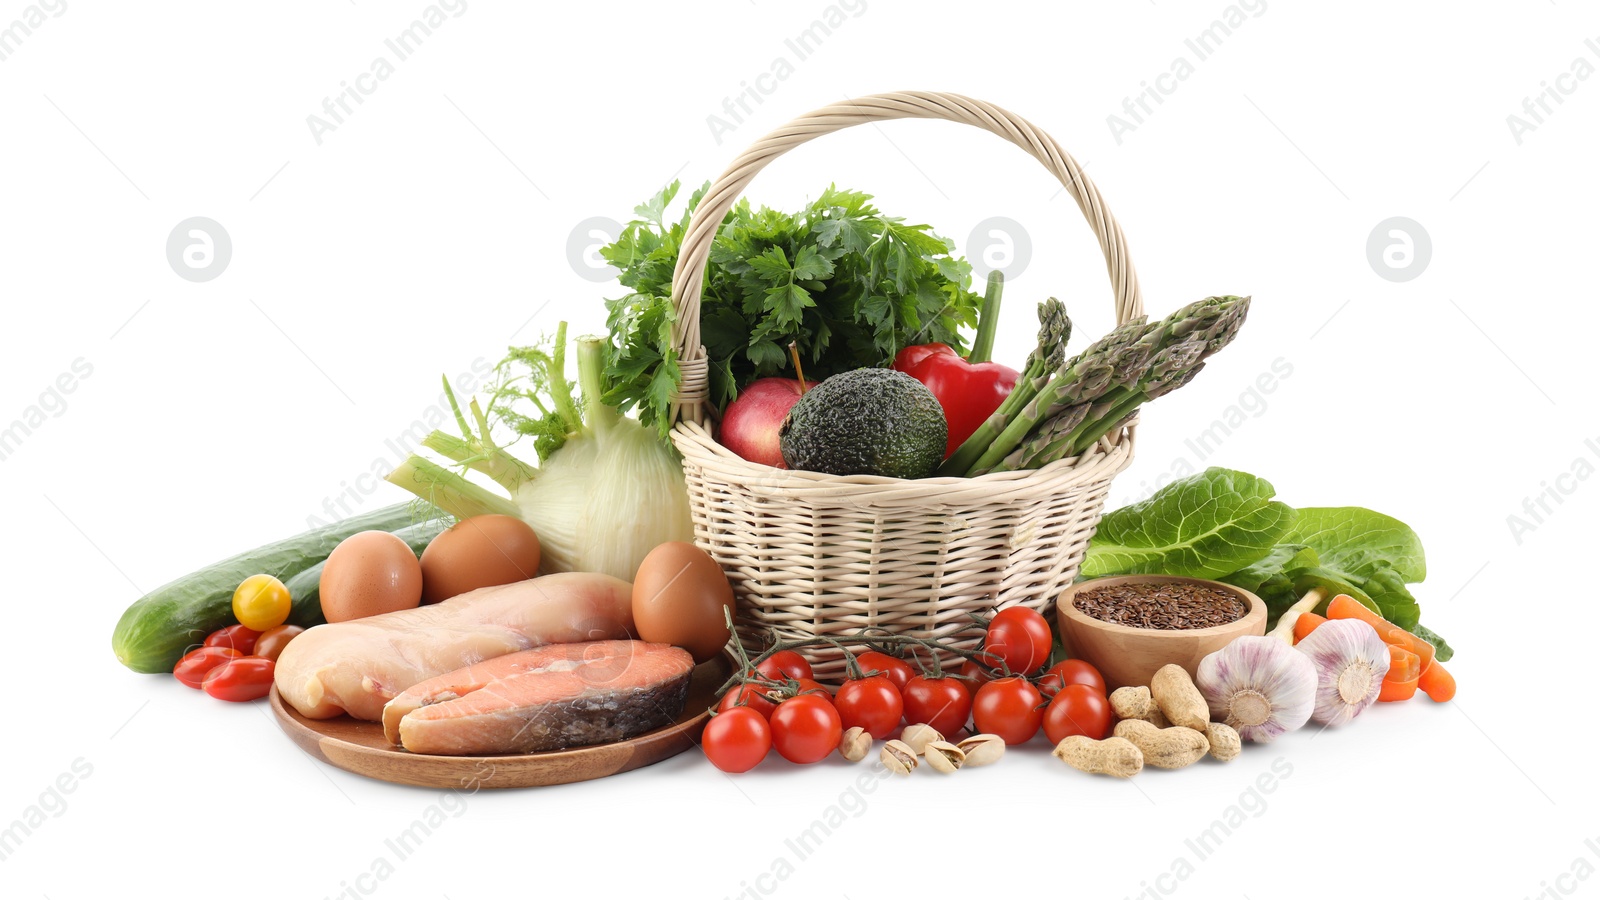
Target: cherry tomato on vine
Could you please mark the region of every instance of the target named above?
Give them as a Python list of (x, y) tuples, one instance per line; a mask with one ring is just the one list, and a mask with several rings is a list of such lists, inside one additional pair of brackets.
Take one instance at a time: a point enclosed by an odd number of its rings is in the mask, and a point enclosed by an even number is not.
[(817, 696), (827, 700), (831, 703), (833, 699), (833, 690), (811, 678), (797, 678), (798, 688), (795, 694), (800, 695), (807, 694)]
[(928, 724), (947, 737), (952, 737), (966, 725), (972, 708), (972, 695), (964, 683), (953, 677), (936, 678), (918, 675), (909, 680), (903, 693), (904, 717), (907, 724)]
[(244, 657), (227, 661), (212, 670), (205, 676), (202, 686), (206, 693), (217, 699), (238, 702), (250, 701), (266, 696), (270, 691), (273, 681), (275, 662), (259, 657)]
[(879, 675), (846, 681), (839, 689), (834, 701), (844, 729), (860, 726), (877, 740), (885, 739), (900, 726), (904, 706), (900, 692), (886, 676)]
[(1105, 693), (1087, 684), (1068, 684), (1057, 693), (1045, 710), (1042, 725), (1048, 739), (1054, 745), (1070, 735), (1083, 735), (1095, 740), (1103, 740), (1112, 727), (1112, 710)]
[(734, 707), (713, 716), (706, 726), (702, 736), (702, 749), (709, 760), (720, 770), (731, 773), (747, 772), (763, 760), (772, 746), (772, 736), (768, 721), (752, 707)]
[(755, 667), (757, 672), (770, 680), (779, 681), (785, 678), (800, 679), (814, 679), (813, 669), (804, 657), (792, 650), (783, 650), (775, 653), (770, 657), (764, 660)]
[(240, 624), (220, 629), (210, 634), (205, 640), (203, 646), (208, 647), (228, 647), (237, 651), (243, 655), (249, 655), (253, 653), (257, 641), (261, 633)]
[(1000, 668), (1000, 661), (1014, 675), (1029, 675), (1048, 661), (1052, 646), (1052, 637), (1048, 622), (1035, 610), (1022, 606), (1012, 606), (998, 612), (989, 624), (984, 641), (984, 653), (996, 660), (995, 667)]
[(199, 648), (184, 655), (174, 667), (173, 674), (183, 685), (196, 689), (201, 689), (206, 676), (211, 670), (233, 659), (241, 658), (242, 654), (232, 648), (212, 646)]
[(1039, 708), (1043, 700), (1037, 689), (1024, 678), (1013, 676), (999, 679), (983, 686), (978, 692), (973, 702), (973, 721), (977, 732), (999, 735), (1008, 745), (1025, 743), (1036, 735), (1041, 727), (1044, 711)]
[(878, 671), (891, 682), (898, 691), (903, 691), (907, 682), (918, 673), (907, 661), (876, 651), (868, 651), (857, 655), (856, 659), (863, 671)]
[(982, 686), (1001, 676), (1002, 673), (981, 664), (973, 660), (969, 659), (963, 662), (958, 677), (963, 680), (971, 693), (975, 695)]
[(757, 685), (743, 684), (729, 690), (722, 698), (718, 705), (717, 710), (724, 712), (741, 707), (749, 708), (761, 716), (764, 720), (769, 718), (771, 713), (776, 706), (776, 702), (768, 698), (764, 689)]
[(1068, 659), (1055, 664), (1038, 680), (1037, 685), (1042, 694), (1047, 698), (1054, 697), (1063, 686), (1074, 684), (1087, 685), (1102, 694), (1106, 694), (1106, 686), (1102, 674), (1091, 664), (1081, 659)]
[(825, 697), (812, 694), (803, 694), (783, 701), (773, 712), (770, 719), (772, 746), (788, 761), (799, 764), (810, 764), (824, 759), (838, 747), (842, 734), (842, 728), (839, 713)]

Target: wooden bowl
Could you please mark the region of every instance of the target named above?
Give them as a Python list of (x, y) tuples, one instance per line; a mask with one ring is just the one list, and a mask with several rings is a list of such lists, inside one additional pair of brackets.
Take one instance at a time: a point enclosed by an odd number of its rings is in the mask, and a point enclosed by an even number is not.
[[(1249, 591), (1212, 580), (1175, 576), (1140, 574), (1093, 579), (1070, 586), (1057, 601), (1056, 615), (1062, 640), (1071, 657), (1084, 659), (1094, 665), (1106, 679), (1108, 691), (1124, 686), (1147, 686), (1155, 672), (1168, 663), (1181, 665), (1193, 677), (1201, 660), (1239, 636), (1264, 634), (1267, 615), (1266, 603)], [(1237, 596), (1249, 605), (1245, 616), (1227, 624), (1199, 629), (1166, 630), (1131, 627), (1095, 619), (1076, 608), (1073, 600), (1080, 591), (1132, 583), (1191, 584), (1212, 587)]]

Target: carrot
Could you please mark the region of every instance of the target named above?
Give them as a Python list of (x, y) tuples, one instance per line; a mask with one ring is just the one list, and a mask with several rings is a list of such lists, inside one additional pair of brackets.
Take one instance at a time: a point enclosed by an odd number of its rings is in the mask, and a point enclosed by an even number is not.
[(1296, 644), (1303, 639), (1320, 625), (1328, 620), (1324, 617), (1310, 612), (1304, 612), (1294, 621), (1293, 632), (1293, 639)]
[(1339, 594), (1329, 601), (1327, 608), (1327, 617), (1338, 619), (1357, 619), (1366, 622), (1374, 628), (1380, 636), (1387, 636), (1389, 632), (1397, 627), (1392, 624), (1349, 595)]
[(1424, 692), (1435, 702), (1449, 702), (1456, 694), (1456, 683), (1453, 677), (1440, 663), (1435, 662), (1421, 673), (1419, 685)]
[(1370, 625), (1386, 643), (1400, 643), (1420, 656), (1432, 657), (1432, 645), (1399, 628), (1386, 620), (1349, 595), (1340, 594), (1329, 601), (1327, 612), (1328, 619), (1357, 619)]
[(1418, 677), (1407, 681), (1395, 681), (1387, 678), (1382, 682), (1378, 699), (1381, 702), (1392, 702), (1409, 700), (1414, 697), (1419, 685)]
[(1423, 671), (1419, 657), (1404, 646), (1399, 644), (1392, 643), (1388, 645), (1390, 657), (1390, 668), (1385, 679), (1400, 682), (1409, 682), (1416, 681)]
[(1413, 635), (1395, 626), (1391, 626), (1389, 631), (1384, 633), (1384, 639), (1387, 643), (1403, 645), (1412, 650), (1419, 658), (1421, 671), (1426, 672), (1435, 662), (1435, 649), (1432, 644)]
[(1390, 623), (1348, 595), (1339, 595), (1328, 602), (1328, 618), (1345, 619), (1358, 619), (1371, 625), (1386, 642), (1405, 646), (1418, 656), (1420, 665), (1419, 685), (1435, 702), (1446, 702), (1455, 696), (1455, 683), (1453, 678), (1436, 659), (1435, 649), (1432, 644)]
[(1378, 698), (1380, 702), (1391, 702), (1409, 700), (1414, 696), (1417, 690), (1422, 669), (1420, 658), (1402, 643), (1390, 643), (1388, 646), (1390, 658), (1390, 668), (1383, 681)]

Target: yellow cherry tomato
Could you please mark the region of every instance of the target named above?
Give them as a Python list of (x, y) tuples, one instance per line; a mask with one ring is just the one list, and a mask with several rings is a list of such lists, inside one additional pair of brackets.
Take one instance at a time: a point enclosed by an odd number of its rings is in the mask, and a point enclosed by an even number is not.
[(285, 585), (278, 578), (268, 575), (260, 574), (251, 576), (243, 581), (235, 591), (232, 602), (232, 607), (236, 620), (246, 627), (259, 632), (268, 630), (284, 623), (291, 612), (291, 596)]

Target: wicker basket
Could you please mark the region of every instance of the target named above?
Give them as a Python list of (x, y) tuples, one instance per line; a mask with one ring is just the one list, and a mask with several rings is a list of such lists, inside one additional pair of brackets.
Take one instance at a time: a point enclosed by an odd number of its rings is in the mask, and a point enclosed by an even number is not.
[[(1073, 580), (1100, 516), (1110, 482), (1132, 461), (1134, 426), (1109, 434), (1083, 456), (1054, 462), (1039, 470), (911, 480), (781, 470), (745, 461), (716, 442), (707, 423), (707, 359), (700, 339), (699, 302), (709, 251), (720, 222), (755, 175), (776, 157), (810, 139), (858, 124), (901, 118), (945, 119), (986, 129), (1023, 148), (1055, 175), (1093, 228), (1107, 262), (1119, 325), (1143, 316), (1141, 297), (1120, 228), (1077, 163), (1047, 135), (1011, 112), (955, 94), (907, 92), (867, 96), (809, 112), (759, 140), (737, 158), (710, 188), (693, 215), (674, 274), (675, 341), (683, 374), (679, 395), (675, 398), (673, 440), (683, 457), (697, 543), (722, 565), (736, 589), (740, 635), (750, 649), (774, 625), (793, 633), (837, 636), (868, 627), (924, 637), (945, 637), (971, 623), (970, 617), (1020, 603), (1045, 613)], [(845, 668), (837, 650), (808, 652), (819, 680), (838, 681)]]

